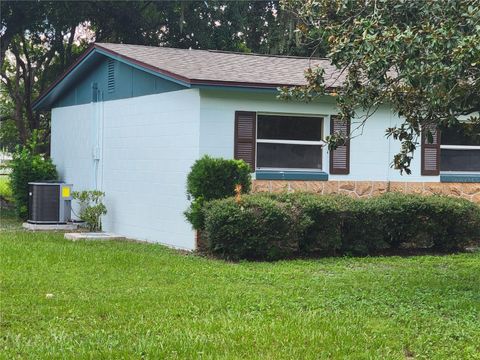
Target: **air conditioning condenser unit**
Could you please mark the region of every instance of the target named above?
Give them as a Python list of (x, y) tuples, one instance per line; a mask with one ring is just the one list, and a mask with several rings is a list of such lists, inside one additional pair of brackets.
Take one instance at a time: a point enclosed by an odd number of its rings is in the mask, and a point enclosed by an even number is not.
[(29, 213), (28, 222), (34, 224), (64, 224), (71, 220), (72, 185), (59, 182), (31, 182), (29, 185)]

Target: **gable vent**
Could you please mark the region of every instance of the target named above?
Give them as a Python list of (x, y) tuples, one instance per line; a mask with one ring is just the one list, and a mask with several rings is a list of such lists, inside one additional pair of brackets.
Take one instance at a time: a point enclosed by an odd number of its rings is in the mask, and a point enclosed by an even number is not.
[(107, 89), (109, 93), (113, 93), (115, 90), (115, 61), (112, 59), (108, 59), (107, 68)]

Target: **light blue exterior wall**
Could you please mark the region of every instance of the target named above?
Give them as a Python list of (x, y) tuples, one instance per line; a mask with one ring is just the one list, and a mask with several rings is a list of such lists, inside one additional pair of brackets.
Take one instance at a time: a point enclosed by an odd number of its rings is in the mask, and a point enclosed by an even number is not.
[(162, 243), (184, 249), (195, 249), (194, 232), (184, 218), (183, 213), (189, 205), (185, 194), (186, 177), (192, 164), (199, 156), (200, 97), (198, 88), (179, 91), (67, 107), (55, 108), (52, 113), (52, 157), (62, 179), (74, 185), (75, 190), (98, 189), (106, 193), (105, 200), (108, 212), (103, 221), (105, 230), (136, 239)]
[(86, 104), (70, 107), (61, 107), (52, 109), (51, 124), (51, 156), (62, 179), (67, 181), (72, 180), (74, 181), (75, 190), (84, 189), (91, 189), (93, 186), (93, 172), (94, 126), (93, 117), (94, 109), (92, 104)]
[[(276, 99), (275, 94), (255, 94), (230, 91), (226, 92), (205, 90), (201, 89), (201, 94), (200, 114), (201, 118), (200, 129), (200, 155), (207, 154), (229, 158), (233, 158), (234, 144), (234, 117), (235, 111), (254, 111), (258, 113), (300, 114), (311, 115), (319, 115), (324, 117), (324, 135), (330, 134), (330, 115), (337, 114), (334, 98), (326, 97), (315, 103), (288, 102)], [(329, 175), (329, 180), (359, 180), (382, 181), (413, 181), (436, 182), (440, 181), (440, 176), (421, 176), (421, 158), (420, 149), (416, 152), (411, 165), (412, 175), (402, 175), (390, 166), (394, 155), (400, 148), (400, 143), (385, 137), (385, 129), (400, 123), (400, 119), (393, 114), (389, 108), (385, 107), (380, 109), (368, 119), (362, 133), (361, 129), (355, 132), (356, 137), (351, 140), (350, 175)], [(325, 148), (323, 152), (323, 171), (329, 173), (329, 151)], [(352, 130), (359, 125), (359, 120), (352, 120)]]
[(113, 60), (114, 64), (114, 72), (115, 88), (113, 92), (109, 92), (107, 88), (107, 82), (108, 76), (107, 72), (108, 62), (107, 57), (103, 57), (91, 67), (91, 71), (85, 71), (86, 76), (69, 88), (61, 98), (55, 102), (54, 107), (61, 107), (84, 104), (92, 102), (93, 96), (92, 84), (96, 83), (99, 91), (102, 95), (104, 101), (108, 101), (121, 99), (180, 90), (185, 89), (185, 87), (176, 83), (169, 81), (128, 65), (117, 60)]
[[(327, 104), (321, 109), (324, 113), (320, 113), (317, 104), (309, 104), (289, 102), (278, 100), (274, 94), (248, 93), (229, 91), (224, 92), (216, 91), (200, 90), (201, 99), (200, 112), (201, 119), (200, 128), (200, 155), (207, 154), (227, 158), (233, 158), (234, 154), (234, 123), (235, 111), (252, 111), (270, 113), (301, 114), (310, 115), (316, 115), (320, 114), (325, 116), (334, 111), (334, 103)], [(325, 164), (329, 160), (325, 152), (321, 163)]]

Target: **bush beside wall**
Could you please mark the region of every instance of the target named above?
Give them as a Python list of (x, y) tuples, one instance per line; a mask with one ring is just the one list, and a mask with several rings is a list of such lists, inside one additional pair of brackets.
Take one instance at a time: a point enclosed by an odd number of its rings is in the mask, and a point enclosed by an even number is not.
[(218, 158), (213, 158), (206, 155), (194, 163), (187, 178), (187, 195), (191, 200), (190, 206), (185, 213), (186, 218), (192, 225), (194, 229), (199, 230), (203, 228), (203, 214), (202, 209), (205, 202), (217, 199), (227, 198), (236, 194), (235, 190), (236, 186), (241, 185), (241, 192), (246, 193), (250, 192), (251, 186), (251, 169), (249, 165), (242, 160), (238, 160)]
[(235, 260), (242, 259), (265, 259), (270, 260), (298, 256), (349, 254), (365, 255), (388, 249), (392, 250), (405, 249), (429, 249), (437, 251), (451, 251), (460, 250), (472, 242), (480, 240), (480, 207), (466, 200), (440, 196), (407, 195), (391, 193), (370, 199), (358, 200), (339, 195), (321, 196), (313, 194), (296, 193), (292, 194), (256, 194), (243, 196), (240, 201), (230, 198), (208, 202), (202, 211), (205, 219), (204, 226), (205, 250), (218, 257)]
[(303, 218), (298, 214), (298, 208), (286, 202), (281, 202), (265, 196), (245, 196), (239, 206), (233, 198), (213, 201), (207, 204), (206, 235), (206, 247), (211, 253), (223, 258), (242, 259), (274, 259), (287, 257), (291, 254), (299, 252), (299, 236), (307, 224), (302, 223)]
[[(302, 223), (307, 224), (300, 238), (299, 248), (300, 252), (307, 253), (313, 253), (320, 252), (334, 254), (341, 249), (342, 243), (341, 235), (342, 233), (342, 226), (347, 216), (347, 212), (355, 203), (354, 199), (344, 196), (336, 196), (332, 195), (322, 196), (315, 196), (311, 194), (303, 193), (298, 193), (294, 194), (289, 194), (271, 195), (273, 199), (282, 202), (290, 203), (296, 210), (296, 215), (303, 217)], [(324, 219), (321, 221), (315, 221), (315, 219)]]
[(29, 147), (25, 147), (14, 152), (13, 157), (10, 163), (11, 169), (11, 173), (9, 174), (11, 186), (17, 214), (20, 218), (24, 219), (28, 218), (29, 188), (28, 182), (55, 180), (58, 178), (57, 172), (55, 166), (51, 160), (35, 152), (36, 144), (34, 144)]

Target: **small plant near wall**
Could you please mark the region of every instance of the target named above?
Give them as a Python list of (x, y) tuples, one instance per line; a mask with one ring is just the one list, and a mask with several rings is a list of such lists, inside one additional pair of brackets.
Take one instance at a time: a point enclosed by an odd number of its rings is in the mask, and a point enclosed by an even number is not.
[(80, 211), (79, 218), (87, 224), (89, 231), (95, 232), (102, 230), (101, 216), (106, 215), (107, 211), (106, 207), (103, 203), (103, 199), (106, 193), (96, 190), (86, 190), (88, 191), (73, 192), (73, 198), (79, 202), (80, 206)]

